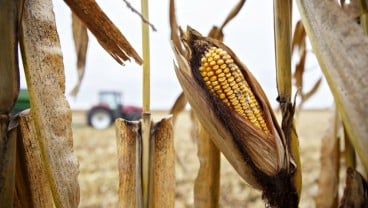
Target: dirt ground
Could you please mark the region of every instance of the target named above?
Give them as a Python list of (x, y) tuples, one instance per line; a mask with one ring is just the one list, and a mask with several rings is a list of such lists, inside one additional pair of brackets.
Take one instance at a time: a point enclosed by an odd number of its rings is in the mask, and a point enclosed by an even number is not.
[[(80, 164), (80, 173), (79, 177), (80, 189), (80, 207), (117, 207), (118, 172), (117, 167), (117, 152), (114, 126), (104, 130), (96, 130), (87, 126), (85, 121), (86, 117), (85, 112), (73, 112), (74, 148)], [(302, 208), (311, 208), (315, 207), (313, 196), (314, 197), (318, 191), (317, 182), (320, 166), (319, 162), (321, 138), (330, 122), (331, 112), (327, 110), (310, 110), (301, 112), (297, 115), (296, 122), (297, 130), (299, 135), (303, 177), (303, 189), (300, 206)], [(175, 128), (175, 149), (178, 157), (184, 165), (184, 167), (176, 163), (176, 203), (175, 207), (181, 208), (185, 208), (193, 207), (193, 183), (196, 176), (199, 165), (196, 155), (197, 151), (195, 142), (190, 137), (191, 122), (189, 117), (189, 113), (185, 112), (179, 116)], [(220, 207), (264, 207), (260, 193), (254, 190), (244, 182), (240, 178), (223, 156), (222, 158), (221, 169), (221, 182)], [(152, 115), (154, 121), (167, 116), (167, 112), (153, 112)]]

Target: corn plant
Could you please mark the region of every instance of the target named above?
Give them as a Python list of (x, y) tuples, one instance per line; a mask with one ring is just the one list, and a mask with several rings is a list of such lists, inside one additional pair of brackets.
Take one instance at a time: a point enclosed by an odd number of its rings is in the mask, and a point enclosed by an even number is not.
[[(5, 0), (0, 2), (1, 8), (0, 20), (1, 40), (0, 58), (1, 88), (0, 92), (1, 134), (1, 153), (0, 172), (1, 176), (0, 191), (0, 201), (4, 207), (22, 207), (26, 206), (41, 207), (77, 207), (79, 203), (78, 162), (73, 153), (73, 145), (71, 123), (71, 111), (64, 95), (65, 91), (65, 80), (62, 55), (51, 1), (45, 0), (17, 1), (9, 1)], [(65, 1), (83, 22), (96, 36), (103, 47), (121, 64), (132, 57), (139, 63), (143, 62), (130, 44), (94, 1)], [(10, 112), (15, 102), (19, 90), (18, 45), (19, 43), (32, 107), (29, 113), (25, 112), (17, 117), (10, 116)], [(90, 13), (83, 12), (86, 8)]]

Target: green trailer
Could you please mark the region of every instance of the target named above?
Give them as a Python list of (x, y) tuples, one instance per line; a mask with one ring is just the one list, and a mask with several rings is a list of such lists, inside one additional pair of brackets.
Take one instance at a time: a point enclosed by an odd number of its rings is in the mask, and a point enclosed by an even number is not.
[(30, 103), (28, 90), (26, 89), (20, 89), (18, 97), (14, 107), (13, 108), (12, 112), (11, 112), (13, 115), (18, 113), (26, 109), (30, 108)]

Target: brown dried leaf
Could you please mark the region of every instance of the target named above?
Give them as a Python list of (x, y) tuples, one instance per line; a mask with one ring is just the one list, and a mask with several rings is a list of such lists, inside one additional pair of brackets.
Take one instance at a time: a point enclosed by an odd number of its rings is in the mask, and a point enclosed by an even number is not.
[(303, 75), (305, 71), (306, 52), (305, 50), (304, 50), (301, 55), (300, 59), (295, 68), (295, 73), (294, 71), (293, 77), (295, 80), (295, 86), (302, 91), (303, 89)]
[(242, 8), (244, 4), (247, 1), (245, 0), (240, 0), (236, 6), (234, 7), (225, 20), (221, 26), (220, 25), (219, 31), (223, 32), (222, 31), (223, 29), (227, 24), (229, 22), (237, 15)]
[(223, 29), (239, 12), (243, 6), (246, 1), (247, 0), (240, 0), (236, 6), (231, 10), (229, 14), (224, 21), (220, 27), (214, 26), (211, 29), (208, 35), (208, 37), (210, 37), (218, 40), (222, 42), (224, 38)]
[(142, 59), (124, 36), (114, 24), (102, 10), (94, 0), (64, 0), (71, 9), (80, 19), (86, 26), (95, 36), (101, 45), (118, 63), (123, 65), (123, 62), (133, 58), (137, 64), (142, 64), (143, 60)]
[(348, 168), (347, 171), (346, 182), (346, 186), (344, 190), (344, 194), (340, 205), (340, 208), (364, 208), (368, 207), (368, 184), (367, 182), (361, 174), (355, 170), (351, 168)]
[(306, 101), (316, 93), (320, 87), (320, 86), (322, 82), (322, 77), (318, 79), (309, 92), (305, 93), (302, 94), (302, 102), (305, 102)]
[(296, 25), (294, 31), (292, 42), (292, 51), (293, 51), (298, 47), (301, 54), (301, 50), (305, 50), (306, 46), (306, 33), (302, 22), (299, 20)]
[(178, 32), (179, 32), (179, 28), (177, 23), (175, 7), (175, 0), (170, 0), (169, 17), (171, 33), (171, 39), (176, 48), (178, 49), (181, 54), (182, 54), (186, 53), (183, 51), (185, 51), (181, 44), (180, 39)]
[(88, 45), (88, 36), (87, 29), (85, 26), (73, 12), (72, 15), (72, 27), (74, 44), (77, 56), (77, 69), (78, 79), (76, 84), (73, 88), (70, 93), (70, 95), (75, 96), (78, 94), (80, 86), (84, 76), (86, 60), (86, 56)]
[(173, 116), (173, 123), (175, 124), (176, 119), (179, 113), (180, 113), (185, 110), (185, 107), (187, 103), (187, 101), (183, 92), (178, 96), (178, 97), (175, 102), (171, 109), (170, 108), (169, 114), (172, 114)]

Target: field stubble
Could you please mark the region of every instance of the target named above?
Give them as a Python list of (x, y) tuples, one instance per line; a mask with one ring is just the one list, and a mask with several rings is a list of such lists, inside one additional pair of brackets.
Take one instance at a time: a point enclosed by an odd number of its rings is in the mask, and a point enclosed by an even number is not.
[[(73, 112), (73, 123), (74, 145), (75, 153), (79, 160), (80, 166), (80, 173), (79, 177), (80, 189), (80, 207), (117, 207), (118, 174), (117, 165), (117, 152), (114, 126), (104, 130), (98, 130), (91, 128), (86, 125), (86, 116), (85, 112)], [(303, 180), (303, 189), (300, 207), (305, 208), (310, 208), (315, 207), (313, 196), (314, 197), (318, 190), (317, 185), (320, 166), (319, 162), (321, 139), (330, 123), (331, 112), (327, 110), (305, 110), (298, 114), (296, 120), (296, 124), (300, 142), (300, 148), (302, 164)], [(193, 187), (195, 178), (199, 167), (199, 163), (196, 156), (197, 152), (196, 143), (190, 135), (191, 125), (190, 117), (188, 111), (179, 115), (174, 131), (175, 138), (175, 147), (177, 159), (181, 161), (176, 163), (176, 203), (175, 207), (181, 208), (185, 208), (193, 207)], [(243, 181), (241, 179), (222, 155), (221, 158), (221, 172), (220, 207), (264, 207), (260, 192), (254, 190)], [(168, 116), (167, 112), (152, 112), (152, 117), (154, 121), (158, 121), (162, 118)]]

